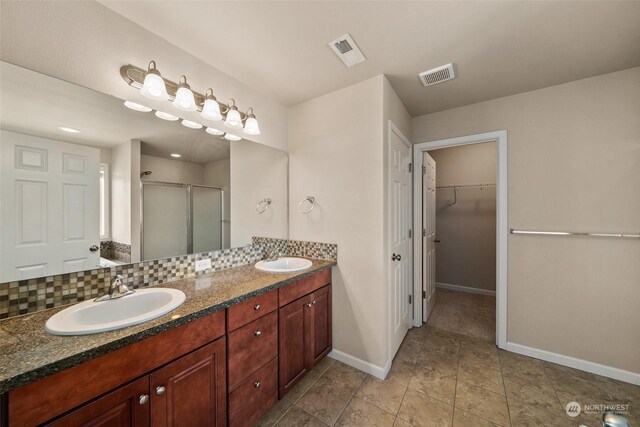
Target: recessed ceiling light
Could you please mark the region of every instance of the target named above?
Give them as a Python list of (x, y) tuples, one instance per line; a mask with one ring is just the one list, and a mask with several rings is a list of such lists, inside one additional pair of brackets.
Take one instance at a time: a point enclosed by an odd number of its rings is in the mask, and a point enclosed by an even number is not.
[(125, 101), (124, 104), (127, 108), (137, 111), (142, 112), (148, 112), (152, 111), (152, 109), (143, 105), (130, 101)]
[(177, 117), (168, 113), (163, 112), (159, 111), (156, 111), (155, 114), (158, 118), (165, 120), (171, 121), (175, 121), (179, 120), (179, 117)]
[(181, 155), (177, 153), (174, 153), (170, 154), (170, 156), (176, 158), (180, 158), (181, 156)]
[(186, 127), (193, 129), (200, 129), (204, 126), (200, 124), (189, 120), (183, 119), (181, 123)]
[(58, 127), (59, 130), (70, 133), (79, 133), (80, 131), (76, 129), (67, 127)]
[(224, 132), (214, 128), (208, 127), (207, 127), (205, 131), (210, 134), (213, 135), (219, 136), (224, 134)]
[(226, 139), (230, 141), (238, 141), (242, 139), (241, 137), (228, 133), (226, 133), (224, 137), (224, 139)]

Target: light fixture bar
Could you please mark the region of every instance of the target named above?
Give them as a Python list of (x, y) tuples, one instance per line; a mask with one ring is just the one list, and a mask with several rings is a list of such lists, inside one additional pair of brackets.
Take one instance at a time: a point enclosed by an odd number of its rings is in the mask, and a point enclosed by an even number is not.
[[(139, 90), (141, 89), (148, 71), (139, 67), (130, 64), (120, 67), (120, 75), (127, 84)], [(167, 92), (169, 96), (169, 101), (173, 102), (179, 87), (179, 83), (174, 82), (162, 77), (160, 77), (164, 80)], [(197, 111), (201, 111), (206, 97), (202, 94), (193, 90), (191, 90), (194, 96), (197, 107)], [(217, 100), (213, 100), (220, 106), (221, 113), (224, 117), (229, 110), (229, 106)], [(247, 116), (244, 112), (238, 111), (241, 117), (242, 122), (246, 121)]]

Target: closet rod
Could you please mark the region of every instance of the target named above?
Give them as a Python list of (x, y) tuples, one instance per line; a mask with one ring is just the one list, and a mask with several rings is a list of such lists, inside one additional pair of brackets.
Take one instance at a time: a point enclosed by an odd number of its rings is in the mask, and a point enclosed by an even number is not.
[(582, 232), (558, 231), (545, 231), (523, 230), (518, 230), (511, 228), (510, 231), (511, 234), (529, 235), (539, 235), (562, 236), (578, 236), (597, 237), (620, 238), (625, 238), (640, 239), (640, 233), (604, 233)]
[(483, 183), (479, 184), (470, 184), (456, 185), (440, 186), (436, 186), (436, 189), (449, 189), (470, 188), (483, 188), (494, 187), (497, 185), (494, 183)]

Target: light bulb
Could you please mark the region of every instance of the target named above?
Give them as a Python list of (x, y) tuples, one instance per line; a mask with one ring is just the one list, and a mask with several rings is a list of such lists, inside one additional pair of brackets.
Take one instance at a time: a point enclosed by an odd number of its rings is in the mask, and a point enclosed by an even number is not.
[(161, 101), (165, 101), (169, 99), (169, 96), (167, 92), (165, 83), (159, 72), (155, 67), (155, 62), (151, 61), (149, 65), (148, 72), (144, 80), (143, 86), (140, 90), (140, 93), (144, 96), (151, 99)]
[(200, 124), (199, 123), (184, 119), (183, 119), (181, 123), (186, 127), (193, 129), (200, 129), (204, 126)]
[(201, 116), (205, 119), (213, 121), (218, 121), (222, 120), (222, 116), (220, 110), (219, 103), (214, 99), (206, 99), (204, 103), (203, 108), (201, 112)]
[(224, 135), (224, 139), (226, 139), (230, 141), (238, 141), (242, 139), (241, 137), (231, 134), (227, 133)]
[(179, 120), (179, 117), (177, 117), (168, 113), (163, 112), (159, 111), (156, 111), (155, 114), (158, 118), (169, 121), (175, 121)]
[(204, 130), (208, 133), (212, 135), (217, 135), (215, 136), (223, 135), (224, 133), (224, 132), (214, 128), (208, 127)]
[(185, 75), (181, 76), (177, 92), (173, 102), (173, 106), (178, 109), (184, 111), (196, 111), (197, 107), (195, 101), (194, 95), (186, 81)]
[(251, 113), (252, 114), (247, 114), (247, 119), (246, 119), (243, 131), (245, 134), (252, 135), (260, 135), (260, 131), (257, 120), (256, 120), (255, 116)]
[(243, 127), (243, 126), (240, 114), (237, 109), (233, 109), (236, 107), (232, 107), (227, 113), (227, 116), (225, 121), (225, 125), (231, 128), (240, 129)]

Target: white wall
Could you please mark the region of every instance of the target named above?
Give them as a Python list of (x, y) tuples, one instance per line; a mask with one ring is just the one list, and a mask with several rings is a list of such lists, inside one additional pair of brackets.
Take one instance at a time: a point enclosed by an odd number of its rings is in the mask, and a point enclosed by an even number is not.
[(131, 142), (120, 144), (112, 149), (112, 162), (110, 166), (111, 180), (111, 193), (112, 197), (111, 210), (111, 224), (112, 222), (111, 234), (112, 240), (120, 243), (131, 244)]
[(151, 175), (142, 177), (142, 180), (167, 182), (189, 184), (204, 184), (203, 171), (204, 173), (204, 166), (198, 163), (147, 155), (141, 155), (141, 172), (146, 171), (152, 171)]
[[(479, 188), (459, 188), (455, 197), (454, 189), (436, 189), (436, 234), (440, 242), (437, 246), (436, 265), (436, 282), (496, 292), (496, 187)], [(428, 152), (436, 162), (436, 186), (444, 186), (487, 183), (496, 183), (496, 163), (497, 155), (495, 142), (482, 143), (434, 150)]]
[[(640, 228), (640, 76), (640, 67), (414, 118), (412, 128), (414, 143), (504, 129), (508, 131), (509, 226), (522, 229), (637, 232)], [(640, 244), (635, 240), (510, 235), (508, 251), (508, 341), (633, 372), (640, 373), (639, 310)]]
[[(230, 170), (230, 182), (232, 190), (230, 195), (231, 241), (231, 247), (236, 247), (251, 244), (253, 236), (270, 237), (284, 239), (288, 238), (288, 214), (287, 210), (288, 194), (288, 157), (286, 152), (249, 141), (242, 140), (231, 143)], [(268, 209), (261, 215), (256, 212), (256, 203), (265, 198), (271, 198), (272, 202)]]
[[(124, 99), (137, 100), (154, 108), (167, 109), (168, 103), (156, 103), (144, 98), (122, 80), (118, 71), (122, 65), (131, 64), (144, 68), (154, 59), (164, 76), (176, 82), (182, 74), (187, 76), (191, 87), (203, 94), (209, 86), (214, 88), (216, 96), (223, 101), (234, 98), (242, 110), (253, 107), (259, 120), (262, 134), (251, 139), (264, 144), (286, 150), (287, 134), (287, 109), (278, 103), (245, 86), (232, 77), (207, 64), (178, 47), (139, 26), (100, 4), (92, 1), (17, 2), (0, 2), (0, 59), (42, 73)], [(196, 121), (202, 120), (197, 113), (187, 113), (181, 115)]]
[[(289, 230), (291, 239), (337, 243), (339, 250), (339, 262), (333, 273), (333, 348), (382, 370), (388, 360), (386, 293), (384, 287), (382, 260), (383, 244), (381, 237), (383, 230), (383, 75), (297, 105), (289, 110), (290, 213)], [(316, 197), (316, 206), (307, 216), (298, 213), (298, 202), (308, 195)]]

